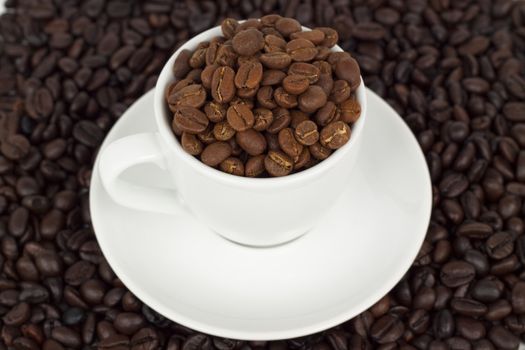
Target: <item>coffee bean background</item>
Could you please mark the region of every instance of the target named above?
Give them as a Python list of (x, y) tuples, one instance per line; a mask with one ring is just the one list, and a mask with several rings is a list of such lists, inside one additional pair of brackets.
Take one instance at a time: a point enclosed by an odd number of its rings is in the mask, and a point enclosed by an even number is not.
[[(113, 0), (60, 1), (9, 0), (0, 27), (0, 349), (225, 349), (450, 349), (516, 349), (525, 336), (525, 237), (524, 233), (525, 161), (525, 4), (521, 1), (411, 0), (305, 0), (135, 1)], [(434, 205), (431, 223), (423, 246), (410, 271), (389, 294), (354, 319), (325, 332), (292, 340), (273, 342), (251, 342), (223, 339), (197, 333), (167, 320), (142, 303), (122, 285), (104, 259), (92, 231), (88, 202), (89, 181), (96, 151), (111, 126), (133, 101), (154, 86), (157, 75), (168, 57), (183, 41), (228, 17), (240, 18), (257, 17), (273, 12), (296, 18), (306, 26), (330, 26), (338, 29), (342, 48), (357, 57), (366, 85), (384, 98), (399, 112), (416, 135), (427, 158), (433, 183)], [(254, 174), (261, 169), (261, 159), (248, 166)]]

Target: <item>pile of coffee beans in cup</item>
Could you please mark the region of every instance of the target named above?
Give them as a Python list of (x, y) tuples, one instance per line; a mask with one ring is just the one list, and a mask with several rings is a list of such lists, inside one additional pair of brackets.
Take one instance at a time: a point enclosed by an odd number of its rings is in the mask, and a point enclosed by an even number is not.
[(303, 31), (300, 23), (294, 19), (272, 14), (241, 22), (229, 17), (221, 22), (222, 36), (200, 43), (194, 51), (182, 50), (175, 59), (173, 70), (175, 81), (168, 86), (165, 98), (172, 115), (172, 129), (186, 152), (199, 158), (204, 164), (234, 175), (251, 177), (284, 176), (312, 167), (348, 142), (351, 136), (351, 126), (360, 117), (361, 109), (355, 93), (361, 82), (358, 62), (348, 52), (337, 52), (330, 50), (338, 41), (337, 30), (323, 26), (309, 31)]
[[(118, 0), (6, 0), (7, 13), (0, 18), (0, 349), (59, 350), (64, 349), (203, 350), (321, 350), (388, 349), (411, 350), (512, 350), (525, 340), (525, 2), (508, 0), (154, 0), (132, 1)], [(294, 18), (309, 28), (332, 27), (339, 33), (339, 45), (358, 61), (364, 83), (396, 109), (417, 137), (430, 169), (434, 198), (430, 227), (416, 260), (396, 287), (369, 309), (337, 327), (305, 337), (272, 342), (231, 340), (203, 334), (169, 321), (133, 295), (112, 271), (93, 234), (88, 197), (93, 163), (99, 146), (110, 128), (134, 101), (155, 86), (158, 74), (175, 49), (200, 32), (220, 24), (226, 18), (259, 18), (272, 13)]]

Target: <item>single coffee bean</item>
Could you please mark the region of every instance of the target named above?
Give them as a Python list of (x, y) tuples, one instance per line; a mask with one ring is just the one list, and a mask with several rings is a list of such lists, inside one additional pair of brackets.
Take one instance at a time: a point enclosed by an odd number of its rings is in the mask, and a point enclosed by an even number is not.
[(296, 107), (298, 103), (297, 101), (297, 97), (294, 95), (289, 93), (282, 88), (284, 87), (278, 87), (274, 92), (274, 99), (278, 106), (282, 107), (283, 108), (290, 109)]
[(254, 122), (253, 129), (257, 131), (263, 131), (265, 130), (272, 124), (273, 120), (273, 114), (271, 110), (264, 108), (258, 108), (253, 110), (254, 117), (255, 121)]
[(290, 65), (288, 71), (288, 75), (295, 75), (302, 76), (308, 79), (311, 85), (312, 84), (316, 83), (320, 76), (320, 72), (319, 68), (314, 65), (309, 63), (299, 62), (295, 62)]
[(315, 123), (309, 120), (305, 120), (297, 125), (294, 132), (297, 141), (306, 146), (310, 146), (316, 143), (319, 139), (319, 134), (317, 126)]
[(316, 56), (318, 51), (314, 44), (310, 41), (306, 39), (293, 39), (287, 43), (286, 48), (286, 52), (289, 54), (293, 61), (300, 62), (308, 62), (312, 60)]
[(380, 344), (384, 344), (388, 343), (393, 342), (400, 338), (405, 330), (405, 326), (401, 320), (395, 316), (388, 314), (375, 321), (372, 326), (370, 330), (370, 334), (373, 339)]
[(357, 89), (360, 84), (361, 79), (360, 76), (360, 70), (356, 60), (352, 58), (345, 59), (339, 60), (335, 63), (335, 72), (338, 79), (346, 80), (350, 86), (351, 90), (354, 91)]
[(498, 349), (506, 349), (504, 350), (517, 349), (520, 343), (519, 338), (510, 332), (502, 326), (498, 325), (493, 327), (489, 330), (488, 335), (489, 339), (491, 340)]
[(258, 90), (257, 95), (257, 101), (261, 107), (269, 109), (273, 109), (277, 107), (277, 105), (274, 100), (273, 97), (274, 91), (272, 87), (270, 86), (263, 86)]
[(290, 174), (293, 169), (293, 160), (289, 156), (282, 152), (278, 151), (272, 151), (269, 151), (264, 160), (265, 169), (270, 175), (275, 176), (284, 176)]
[(174, 108), (175, 109), (179, 106), (188, 106), (196, 108), (199, 108), (203, 106), (206, 100), (206, 92), (203, 86), (199, 84), (191, 84), (175, 92), (168, 96), (168, 103), (170, 104), (170, 108)]
[(355, 123), (361, 115), (361, 106), (358, 101), (352, 98), (349, 98), (341, 103), (339, 108), (341, 115), (341, 120), (346, 123)]
[(296, 20), (291, 18), (281, 18), (275, 22), (275, 27), (284, 37), (288, 37), (293, 33), (301, 31), (301, 27), (300, 23)]
[(312, 113), (316, 111), (327, 103), (327, 97), (323, 90), (318, 86), (312, 85), (314, 86), (309, 86), (307, 90), (303, 94), (299, 95), (298, 99), (298, 103), (300, 110), (306, 113)]
[(276, 34), (266, 34), (264, 38), (265, 43), (264, 50), (266, 52), (284, 52), (286, 49), (286, 43), (287, 43), (281, 36)]
[[(266, 67), (270, 69), (277, 70), (281, 70), (286, 68), (290, 65), (292, 61), (292, 57), (288, 53), (284, 52), (276, 51), (272, 51), (274, 52), (269, 52), (261, 54), (260, 59), (261, 63)], [(267, 82), (266, 84), (272, 85)]]
[(218, 103), (225, 103), (230, 102), (233, 98), (235, 94), (236, 90), (234, 82), (235, 73), (231, 67), (225, 66), (221, 66), (216, 69), (213, 73), (211, 84), (211, 93), (214, 100)]
[(310, 31), (298, 32), (292, 33), (290, 36), (291, 39), (305, 39), (311, 42), (316, 45), (321, 45), (325, 39), (325, 33), (322, 31), (318, 29), (314, 29)]
[(273, 115), (273, 122), (268, 126), (267, 130), (269, 133), (276, 134), (281, 130), (285, 128), (290, 124), (291, 120), (291, 118), (289, 110), (284, 108), (277, 108), (272, 111)]
[(308, 89), (309, 85), (309, 80), (305, 77), (303, 76), (289, 75), (283, 79), (282, 84), (284, 90), (290, 94), (295, 95), (299, 95), (306, 91)]
[(491, 278), (485, 278), (475, 282), (472, 288), (471, 294), (473, 298), (482, 302), (493, 302), (497, 300), (501, 296), (502, 292), (502, 286), (495, 280)]
[(325, 38), (323, 40), (320, 44), (321, 45), (330, 48), (336, 45), (339, 39), (339, 35), (338, 35), (337, 31), (332, 28), (326, 27), (317, 27), (313, 30), (318, 30), (323, 32), (325, 34)]
[(181, 138), (181, 144), (184, 150), (188, 153), (192, 155), (196, 156), (202, 153), (203, 147), (203, 146), (202, 142), (198, 139), (196, 135), (185, 132), (183, 132)]
[(325, 126), (333, 122), (340, 120), (341, 114), (340, 110), (332, 101), (328, 101), (328, 102), (316, 112), (315, 119), (316, 123), (320, 126)]
[(260, 62), (252, 62), (246, 63), (240, 66), (235, 76), (235, 84), (238, 89), (253, 89), (257, 87), (262, 80), (263, 68)]
[(267, 145), (265, 137), (259, 132), (253, 129), (248, 129), (244, 131), (240, 131), (236, 133), (236, 139), (237, 143), (245, 152), (251, 156), (256, 156), (262, 154), (266, 149)]
[(289, 128), (285, 128), (280, 130), (278, 135), (278, 139), (280, 147), (283, 151), (293, 159), (297, 159), (303, 150), (303, 145), (297, 141), (294, 135), (294, 131)]
[(191, 52), (188, 50), (182, 50), (179, 54), (175, 60), (173, 67), (173, 71), (175, 78), (180, 79), (184, 78), (186, 75), (191, 69), (190, 65), (189, 64), (189, 60), (191, 56)]
[(511, 234), (507, 232), (499, 232), (490, 236), (487, 240), (485, 245), (486, 249), (488, 255), (494, 259), (500, 260), (508, 256), (513, 253), (514, 247), (513, 238)]
[(281, 84), (281, 83), (287, 75), (286, 73), (280, 70), (274, 69), (268, 69), (263, 72), (263, 77), (261, 83), (262, 86), (275, 85)]
[(257, 156), (251, 157), (249, 158), (245, 165), (245, 175), (248, 177), (257, 177), (261, 175), (265, 170), (265, 166), (264, 161), (266, 156), (262, 154)]
[(524, 314), (525, 312), (525, 282), (521, 281), (515, 284), (512, 289), (511, 298), (512, 307), (514, 312), (518, 314)]
[(228, 122), (233, 129), (237, 131), (244, 131), (253, 127), (255, 122), (255, 119), (252, 110), (247, 106), (243, 104), (239, 104), (237, 105), (232, 105), (228, 108), (227, 113), (227, 118)]
[(221, 141), (226, 141), (230, 139), (235, 135), (236, 131), (230, 125), (227, 121), (222, 121), (224, 122), (219, 122), (214, 125), (213, 130), (213, 134), (216, 140)]
[(472, 299), (462, 298), (453, 298), (450, 304), (452, 310), (456, 313), (467, 316), (476, 317), (482, 316), (487, 313), (488, 307), (480, 302)]
[(322, 160), (326, 159), (332, 152), (330, 148), (326, 147), (325, 147), (318, 142), (315, 143), (309, 147), (310, 152), (315, 159)]
[(489, 305), (489, 309), (485, 315), (485, 319), (491, 321), (498, 321), (503, 319), (512, 313), (512, 307), (508, 301), (504, 299), (495, 302)]
[(226, 117), (226, 112), (227, 110), (225, 106), (214, 101), (210, 101), (212, 102), (207, 102), (204, 107), (204, 111), (208, 119), (212, 122), (217, 123), (223, 121)]
[(349, 141), (351, 134), (351, 130), (349, 126), (345, 123), (341, 121), (337, 121), (331, 123), (326, 126), (321, 130), (319, 139), (321, 144), (322, 145), (331, 149), (335, 150), (341, 147)]
[(210, 144), (205, 147), (201, 154), (201, 161), (205, 164), (209, 166), (214, 167), (218, 165), (223, 162), (227, 158), (231, 156), (232, 150), (231, 146), (225, 142), (215, 142)]
[(177, 108), (174, 117), (173, 124), (179, 129), (184, 132), (192, 134), (196, 134), (204, 131), (208, 126), (209, 122), (205, 114), (198, 109), (190, 106), (181, 106)]
[(251, 56), (255, 54), (259, 51), (263, 49), (264, 45), (264, 41), (263, 34), (258, 30), (254, 28), (250, 28), (236, 33), (232, 40), (232, 44), (234, 51), (240, 55), (247, 56)]
[(474, 267), (470, 264), (466, 262), (462, 261), (453, 261), (444, 265), (441, 269), (440, 278), (443, 284), (444, 284), (448, 287), (454, 288), (465, 284), (471, 281), (475, 276), (475, 271)]
[(244, 176), (245, 172), (244, 169), (244, 165), (240, 159), (234, 157), (230, 157), (220, 163), (220, 169), (224, 172), (234, 175), (240, 176)]
[(337, 104), (339, 104), (349, 99), (351, 94), (351, 89), (347, 81), (343, 80), (336, 80), (333, 84), (333, 85), (329, 98), (332, 101)]

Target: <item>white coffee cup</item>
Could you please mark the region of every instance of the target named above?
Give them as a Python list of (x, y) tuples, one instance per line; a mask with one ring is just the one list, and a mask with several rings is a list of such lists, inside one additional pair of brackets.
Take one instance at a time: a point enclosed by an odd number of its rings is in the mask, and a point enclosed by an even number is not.
[[(221, 28), (217, 26), (194, 37), (177, 50), (168, 61), (160, 74), (155, 89), (154, 103), (155, 119), (158, 131), (154, 133), (141, 133), (125, 137), (109, 144), (100, 154), (99, 171), (103, 185), (113, 200), (122, 205), (136, 209), (170, 214), (185, 213), (189, 210), (197, 219), (222, 236), (237, 243), (253, 246), (270, 246), (290, 241), (308, 232), (334, 203), (352, 177), (352, 172), (358, 153), (361, 133), (366, 119), (367, 103), (363, 81), (355, 93), (361, 106), (361, 116), (353, 126), (350, 141), (320, 163), (304, 171), (278, 178), (247, 178), (227, 174), (203, 164), (199, 160), (185, 152), (171, 130), (172, 115), (166, 105), (165, 90), (174, 79), (172, 69), (176, 57), (184, 49), (194, 50), (198, 44), (221, 35)], [(127, 168), (144, 163), (152, 163), (169, 173), (174, 185), (174, 189), (141, 186), (124, 180), (120, 176)], [(342, 51), (341, 47), (335, 46), (332, 51)]]

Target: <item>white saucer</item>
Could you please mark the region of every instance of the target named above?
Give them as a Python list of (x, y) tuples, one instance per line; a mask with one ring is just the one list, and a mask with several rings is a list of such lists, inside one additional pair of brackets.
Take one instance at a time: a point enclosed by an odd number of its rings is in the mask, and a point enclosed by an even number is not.
[[(96, 163), (91, 184), (90, 201), (92, 220), (99, 243), (109, 263), (120, 278), (134, 294), (154, 309), (172, 320), (199, 331), (223, 337), (253, 340), (269, 340), (296, 337), (327, 329), (349, 319), (366, 309), (391, 289), (409, 268), (424, 238), (431, 213), (431, 185), (425, 159), (414, 136), (395, 111), (376, 95), (368, 91), (369, 108), (356, 173), (356, 182), (350, 183), (336, 205), (312, 231), (295, 241), (274, 248), (250, 248), (227, 241), (209, 230), (189, 215), (185, 218), (133, 210), (114, 203), (103, 189)], [(127, 135), (155, 129), (153, 114), (153, 92), (149, 92), (136, 102), (121, 118), (108, 135), (104, 144)], [(161, 171), (152, 166), (131, 169), (126, 175), (135, 182), (169, 184)]]

